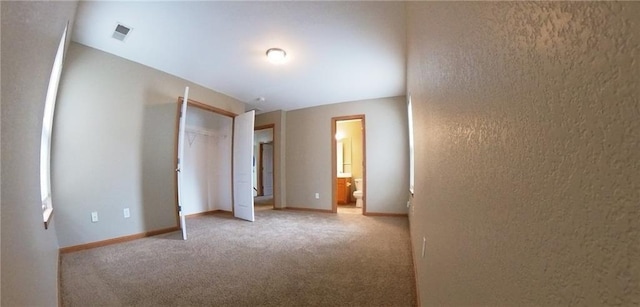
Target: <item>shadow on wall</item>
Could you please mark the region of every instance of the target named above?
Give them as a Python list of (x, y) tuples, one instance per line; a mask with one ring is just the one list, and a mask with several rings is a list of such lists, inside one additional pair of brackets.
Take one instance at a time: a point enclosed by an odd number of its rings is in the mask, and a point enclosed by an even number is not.
[(149, 104), (144, 106), (142, 123), (141, 156), (142, 177), (140, 181), (142, 188), (141, 211), (138, 216), (142, 217), (143, 228), (147, 231), (157, 230), (177, 226), (175, 167), (174, 163), (176, 146), (175, 142), (177, 102), (161, 104)]

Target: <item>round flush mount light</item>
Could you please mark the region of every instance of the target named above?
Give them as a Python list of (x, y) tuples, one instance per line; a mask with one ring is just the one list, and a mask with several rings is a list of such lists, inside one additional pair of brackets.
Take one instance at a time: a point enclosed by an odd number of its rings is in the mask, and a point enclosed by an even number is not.
[(267, 59), (268, 57), (269, 61), (275, 64), (280, 64), (285, 62), (286, 58), (286, 53), (283, 49), (277, 48), (271, 48), (266, 51)]

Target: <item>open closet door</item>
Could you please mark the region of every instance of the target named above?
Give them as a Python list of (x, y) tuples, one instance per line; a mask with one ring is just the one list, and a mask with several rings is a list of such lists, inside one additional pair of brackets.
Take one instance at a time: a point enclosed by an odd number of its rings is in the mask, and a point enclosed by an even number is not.
[(249, 112), (236, 116), (234, 122), (233, 145), (233, 205), (235, 217), (253, 222), (254, 220), (254, 206), (252, 176), (254, 131), (254, 123), (255, 111), (249, 111)]
[(181, 171), (184, 160), (184, 145), (186, 122), (188, 99), (189, 87), (186, 87), (184, 97), (182, 101), (180, 114), (179, 127), (178, 143), (177, 164), (176, 170), (177, 174), (178, 188), (178, 209), (180, 221), (180, 226), (182, 233), (183, 240), (187, 240), (186, 225), (186, 220), (184, 214), (183, 208), (184, 192), (184, 180), (182, 171)]

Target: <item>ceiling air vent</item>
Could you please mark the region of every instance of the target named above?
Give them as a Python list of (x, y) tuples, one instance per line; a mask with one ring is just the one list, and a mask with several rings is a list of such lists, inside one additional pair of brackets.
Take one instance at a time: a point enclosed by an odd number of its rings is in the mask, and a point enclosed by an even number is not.
[(117, 25), (112, 35), (112, 37), (118, 40), (123, 41), (124, 41), (132, 29), (129, 27), (125, 26), (121, 24), (117, 24)]

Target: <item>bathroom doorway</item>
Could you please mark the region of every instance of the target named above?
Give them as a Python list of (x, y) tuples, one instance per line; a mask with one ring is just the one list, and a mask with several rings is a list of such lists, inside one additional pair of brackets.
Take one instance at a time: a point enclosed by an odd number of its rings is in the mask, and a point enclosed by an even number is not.
[(259, 126), (254, 128), (254, 155), (253, 176), (254, 198), (254, 205), (257, 210), (269, 210), (274, 208), (274, 165), (274, 129), (275, 125), (269, 124), (270, 125)]
[(331, 153), (332, 157), (332, 212), (337, 213), (366, 214), (366, 142), (365, 115), (351, 115), (332, 118), (332, 149)]

